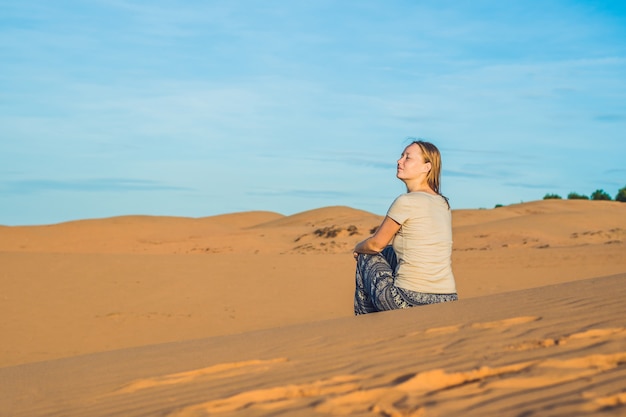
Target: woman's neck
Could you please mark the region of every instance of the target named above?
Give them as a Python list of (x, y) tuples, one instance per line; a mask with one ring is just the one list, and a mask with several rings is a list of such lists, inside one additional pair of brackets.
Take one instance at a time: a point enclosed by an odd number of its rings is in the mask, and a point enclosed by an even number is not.
[(436, 194), (436, 192), (430, 187), (426, 181), (416, 181), (414, 182), (405, 182), (406, 187), (408, 193), (415, 192), (425, 192), (431, 194)]

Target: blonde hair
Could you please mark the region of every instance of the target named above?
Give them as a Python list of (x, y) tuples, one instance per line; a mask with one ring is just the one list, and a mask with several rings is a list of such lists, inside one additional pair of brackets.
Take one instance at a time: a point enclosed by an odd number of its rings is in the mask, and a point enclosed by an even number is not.
[(443, 198), (450, 208), (448, 198), (443, 195), (440, 190), (441, 178), (441, 171), (442, 167), (440, 150), (433, 144), (422, 140), (415, 140), (411, 143), (418, 145), (422, 152), (423, 158), (425, 163), (431, 163), (431, 168), (427, 175), (427, 182), (430, 188)]

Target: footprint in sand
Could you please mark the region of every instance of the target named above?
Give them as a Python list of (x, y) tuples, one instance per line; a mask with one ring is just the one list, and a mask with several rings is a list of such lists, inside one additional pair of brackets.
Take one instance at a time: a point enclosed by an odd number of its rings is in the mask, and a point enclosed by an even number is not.
[(590, 401), (582, 408), (586, 411), (591, 412), (604, 411), (619, 407), (626, 406), (626, 392), (622, 392), (604, 396), (597, 396), (593, 393), (587, 393), (583, 396)]
[(536, 389), (549, 387), (579, 380), (582, 378), (590, 378), (598, 374), (614, 369), (623, 364), (626, 360), (626, 352), (620, 352), (611, 354), (594, 354), (586, 356), (562, 360), (556, 359), (548, 359), (537, 362), (533, 368), (532, 375), (527, 375), (495, 381), (488, 386), (492, 388), (509, 389)]
[(227, 398), (209, 401), (186, 407), (168, 415), (168, 417), (189, 417), (209, 414), (231, 412), (252, 407), (264, 410), (269, 410), (284, 407), (298, 400), (317, 397), (322, 397), (356, 391), (359, 387), (357, 381), (362, 377), (350, 375), (346, 376), (338, 376), (309, 383), (280, 386), (264, 389), (253, 390), (240, 393)]
[(429, 335), (443, 334), (447, 334), (456, 332), (460, 330), (462, 326), (460, 325), (454, 325), (452, 326), (447, 326), (435, 328), (431, 328), (424, 331), (424, 334)]
[(502, 328), (506, 328), (517, 325), (533, 322), (541, 319), (540, 317), (532, 316), (521, 316), (523, 317), (518, 317), (496, 321), (488, 322), (483, 322), (475, 323), (471, 324), (471, 327), (477, 329), (487, 329)]
[(287, 358), (278, 358), (269, 360), (253, 360), (238, 362), (219, 364), (204, 368), (138, 380), (131, 382), (114, 393), (117, 394), (124, 394), (133, 393), (140, 390), (169, 385), (189, 383), (201, 378), (218, 375), (220, 377), (228, 377), (256, 372), (266, 371), (273, 365), (279, 363), (287, 362)]
[(550, 338), (524, 342), (512, 345), (506, 347), (507, 350), (522, 351), (544, 348), (555, 346), (561, 346), (573, 341), (588, 341), (594, 343), (597, 339), (620, 338), (626, 338), (626, 329), (621, 327), (617, 328), (593, 329), (557, 338)]
[(464, 328), (485, 329), (489, 329), (506, 328), (522, 324), (533, 322), (541, 319), (541, 317), (533, 316), (523, 316), (489, 322), (480, 322), (468, 324), (460, 324), (427, 329), (423, 331), (419, 331), (408, 333), (406, 336), (432, 335), (449, 334), (459, 331)]

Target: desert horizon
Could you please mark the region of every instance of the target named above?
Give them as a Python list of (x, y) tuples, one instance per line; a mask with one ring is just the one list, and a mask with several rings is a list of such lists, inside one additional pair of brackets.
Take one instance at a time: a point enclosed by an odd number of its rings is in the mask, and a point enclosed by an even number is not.
[(77, 415), (156, 415), (179, 416), (230, 415), (368, 415), (391, 416), (488, 415), (587, 415), (624, 413), (626, 402), (626, 327), (623, 302), (626, 273), (626, 205), (619, 202), (548, 199), (488, 209), (453, 210), (453, 265), (460, 301), (355, 317), (352, 310), (354, 268), (351, 249), (378, 226), (383, 216), (344, 206), (324, 207), (290, 215), (264, 211), (251, 211), (196, 218), (136, 215), (80, 220), (38, 226), (0, 226), (1, 300), (0, 408), (12, 416)]

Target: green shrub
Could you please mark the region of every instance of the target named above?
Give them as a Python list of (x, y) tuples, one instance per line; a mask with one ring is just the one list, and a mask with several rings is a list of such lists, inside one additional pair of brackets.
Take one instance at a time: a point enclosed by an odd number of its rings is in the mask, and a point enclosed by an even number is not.
[(560, 195), (556, 194), (547, 193), (549, 194), (544, 195), (543, 199), (545, 200), (550, 199), (562, 199), (562, 198)]
[(589, 197), (585, 195), (581, 195), (575, 192), (570, 192), (567, 197), (567, 199), (577, 200), (575, 199), (584, 200), (589, 200)]
[(591, 199), (594, 200), (612, 200), (611, 196), (603, 190), (602, 189), (598, 189), (591, 194)]
[(504, 206), (501, 204), (496, 204), (494, 208), (499, 208)]
[(619, 190), (615, 197), (615, 201), (624, 202), (626, 202), (626, 186)]

